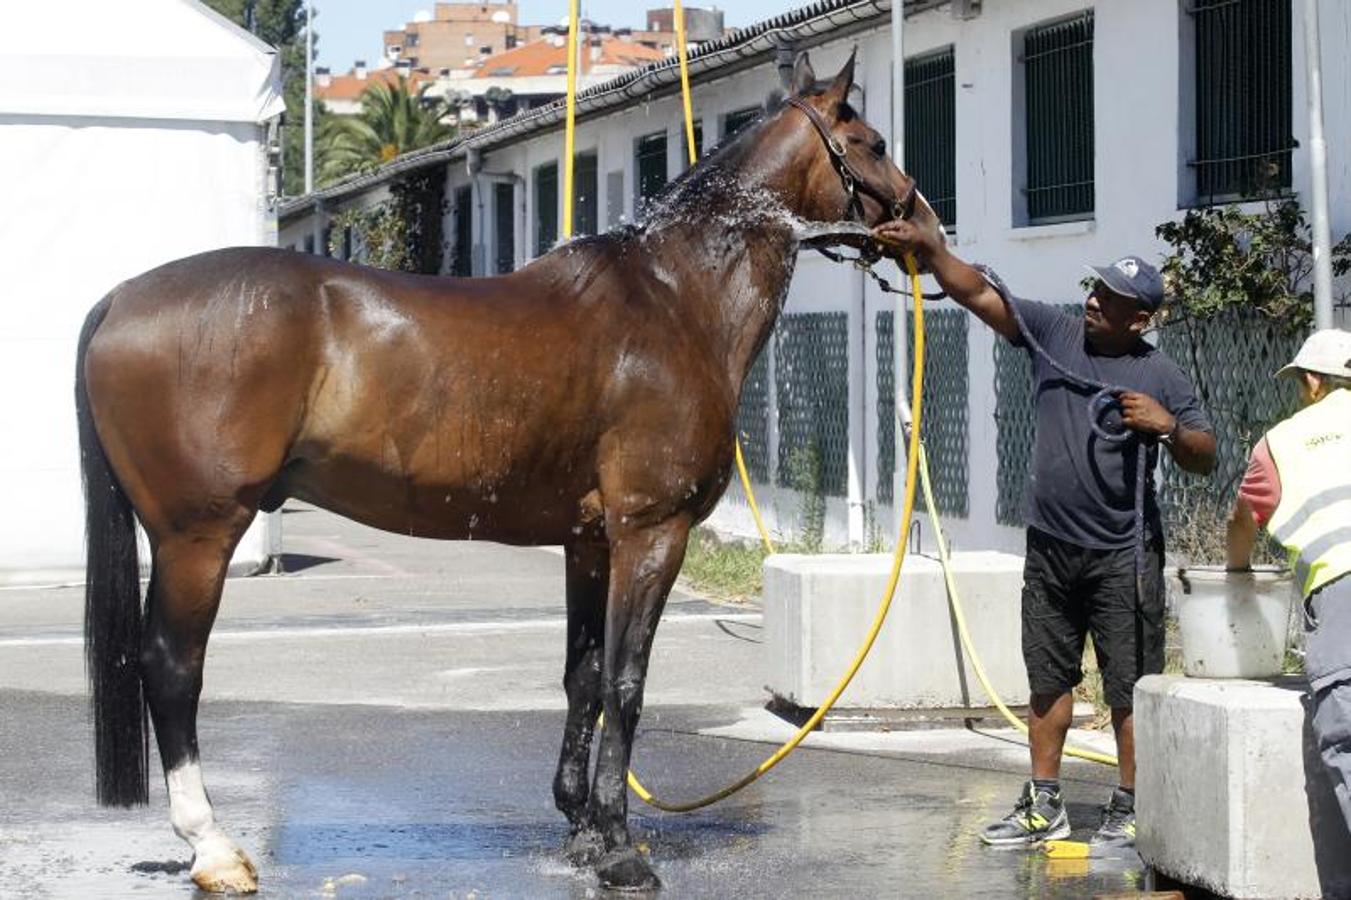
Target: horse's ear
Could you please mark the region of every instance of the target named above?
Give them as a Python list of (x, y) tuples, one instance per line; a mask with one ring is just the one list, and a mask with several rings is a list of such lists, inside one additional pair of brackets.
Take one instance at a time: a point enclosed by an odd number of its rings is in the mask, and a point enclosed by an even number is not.
[(816, 83), (816, 76), (806, 52), (802, 52), (797, 55), (794, 63), (791, 83), (789, 87), (792, 95), (804, 96), (812, 90)]
[(827, 91), (827, 95), (836, 102), (844, 102), (848, 99), (850, 90), (854, 83), (855, 63), (857, 52), (857, 47), (855, 47), (845, 64), (836, 76)]

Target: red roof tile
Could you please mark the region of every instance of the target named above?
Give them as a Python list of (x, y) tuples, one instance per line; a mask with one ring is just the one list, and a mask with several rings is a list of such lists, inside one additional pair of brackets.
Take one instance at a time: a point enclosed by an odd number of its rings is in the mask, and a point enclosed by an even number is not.
[[(482, 59), (475, 70), (474, 77), (520, 77), (544, 75), (564, 70), (567, 58), (566, 46), (555, 46), (552, 40), (546, 38)], [(636, 67), (663, 60), (666, 56), (660, 51), (640, 44), (614, 39), (602, 41), (600, 58), (596, 60), (585, 59), (583, 71), (599, 66), (613, 66), (618, 65)]]
[[(326, 86), (321, 86), (316, 82), (314, 89), (316, 98), (320, 100), (357, 101), (366, 89), (377, 84), (396, 84), (400, 73), (399, 69), (391, 67), (377, 70), (368, 70), (365, 78), (359, 78), (353, 73), (331, 76), (331, 82)], [(415, 92), (425, 83), (434, 80), (429, 76), (414, 71), (405, 75), (410, 89)]]

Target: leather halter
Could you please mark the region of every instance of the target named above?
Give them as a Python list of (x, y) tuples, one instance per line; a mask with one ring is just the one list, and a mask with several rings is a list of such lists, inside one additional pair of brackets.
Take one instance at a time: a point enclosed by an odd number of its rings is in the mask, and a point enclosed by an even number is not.
[(885, 194), (871, 184), (852, 167), (847, 158), (847, 149), (832, 135), (828, 124), (814, 107), (799, 97), (787, 97), (785, 102), (804, 113), (826, 144), (832, 165), (841, 179), (849, 199), (849, 209), (861, 223), (864, 219), (860, 194), (865, 194), (880, 204), (884, 210), (888, 210), (893, 218), (905, 220), (913, 216), (916, 204), (917, 185), (913, 178), (904, 196), (898, 199)]

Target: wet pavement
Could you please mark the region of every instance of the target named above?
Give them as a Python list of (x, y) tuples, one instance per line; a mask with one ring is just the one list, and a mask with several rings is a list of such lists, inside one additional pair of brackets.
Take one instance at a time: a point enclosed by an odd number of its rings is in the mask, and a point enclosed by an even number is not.
[[(262, 897), (603, 897), (592, 874), (570, 868), (560, 853), (567, 827), (552, 805), (550, 786), (562, 727), (562, 562), (550, 551), (411, 541), (368, 531), (317, 512), (287, 516), (287, 548), (323, 560), (290, 577), (231, 581), (209, 659), (200, 731), (205, 779), (221, 823), (259, 864)], [(984, 849), (974, 835), (1008, 808), (1024, 779), (1025, 753), (1007, 735), (933, 732), (819, 735), (754, 786), (714, 807), (689, 815), (663, 815), (632, 799), (634, 837), (648, 848), (668, 897), (789, 896), (1078, 897), (1144, 888), (1146, 877), (1137, 865), (1108, 861), (1052, 862), (1036, 854)], [(97, 809), (93, 803), (90, 738), (80, 673), (76, 588), (0, 592), (0, 897), (187, 897), (195, 893), (187, 874), (188, 851), (170, 830), (162, 781), (153, 778), (150, 807), (127, 811)], [(658, 636), (634, 766), (657, 794), (683, 800), (720, 786), (756, 765), (790, 729), (762, 709), (757, 610), (723, 607), (683, 592), (674, 598)], [(1069, 762), (1065, 782), (1071, 818), (1086, 836), (1115, 778), (1110, 769)]]

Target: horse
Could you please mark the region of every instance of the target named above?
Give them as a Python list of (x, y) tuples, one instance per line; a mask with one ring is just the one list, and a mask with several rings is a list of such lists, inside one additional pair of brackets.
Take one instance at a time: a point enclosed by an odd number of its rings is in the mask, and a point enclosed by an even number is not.
[[(806, 224), (852, 221), (858, 231), (898, 216), (940, 228), (932, 210), (887, 155), (885, 142), (849, 103), (854, 57), (826, 84), (801, 54), (785, 91), (753, 125), (668, 186), (643, 224), (569, 242), (509, 275), (468, 279), (395, 273), (275, 248), (226, 248), (171, 262), (120, 284), (91, 309), (78, 339), (75, 393), (87, 517), (86, 652), (95, 735), (96, 793), (101, 805), (148, 803), (148, 709), (166, 781), (173, 830), (192, 848), (191, 878), (206, 892), (256, 891), (256, 867), (217, 823), (203, 783), (196, 726), (205, 652), (232, 552), (255, 515), (294, 497), (377, 528), (423, 537), (565, 547), (567, 644), (563, 683), (568, 708), (552, 794), (570, 826), (564, 853), (610, 888), (644, 890), (660, 884), (628, 833), (626, 779), (655, 629), (682, 562), (690, 529), (710, 513), (729, 482), (740, 387), (781, 312)], [(152, 560), (144, 602), (140, 596), (135, 522), (147, 534)], [(593, 732), (603, 711), (594, 777), (588, 778)]]

